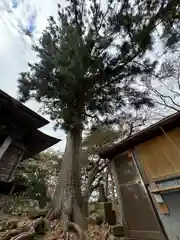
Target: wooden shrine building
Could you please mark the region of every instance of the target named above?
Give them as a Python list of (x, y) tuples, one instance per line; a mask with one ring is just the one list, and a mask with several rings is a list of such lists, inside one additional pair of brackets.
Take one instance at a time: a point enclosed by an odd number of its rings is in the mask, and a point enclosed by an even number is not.
[(178, 112), (168, 117), (140, 132), (107, 149), (100, 152), (101, 158), (110, 159), (114, 169), (117, 193), (121, 208), (122, 222), (124, 226), (126, 239), (133, 240), (137, 239), (142, 240), (163, 240), (167, 239), (172, 240), (176, 240), (180, 239), (180, 113)]
[[(24, 160), (46, 149), (59, 142), (61, 140), (49, 136), (45, 134), (38, 130), (40, 128), (44, 126), (49, 123), (47, 120), (42, 117), (14, 99), (1, 90), (0, 91), (0, 182), (9, 182), (13, 179), (13, 175), (19, 163)], [(0, 190), (1, 193), (1, 187)]]

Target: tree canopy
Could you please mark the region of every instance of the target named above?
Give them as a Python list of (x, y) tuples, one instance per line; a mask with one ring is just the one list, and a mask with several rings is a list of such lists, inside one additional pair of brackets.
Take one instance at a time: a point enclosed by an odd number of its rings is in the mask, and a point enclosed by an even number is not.
[(62, 127), (67, 133), (67, 141), (58, 184), (55, 193), (53, 201), (54, 208), (50, 217), (59, 215), (63, 224), (62, 228), (67, 229), (67, 221), (73, 221), (85, 228), (85, 217), (87, 213), (87, 201), (83, 198), (80, 180), (80, 154), (82, 139), (82, 130), (87, 126), (96, 126), (101, 123), (110, 124), (119, 123), (120, 119), (125, 119), (121, 110), (127, 108), (138, 109), (145, 105), (149, 107), (153, 107), (153, 102), (150, 97), (145, 83), (140, 89), (136, 83), (142, 83), (150, 77), (157, 63), (149, 58), (147, 53), (153, 49), (157, 30), (159, 37), (164, 41), (165, 47), (173, 47), (178, 41), (179, 19), (179, 0), (128, 0), (109, 0), (103, 7), (100, 0), (68, 0), (66, 7), (62, 8), (58, 4), (58, 19), (51, 17), (47, 26), (37, 44), (32, 47), (40, 59), (35, 63), (29, 63), (29, 71), (20, 74), (19, 85), (20, 101), (26, 101), (33, 98), (44, 104), (44, 110), (56, 123), (55, 127)]
[(78, 0), (74, 1), (68, 1), (68, 5), (65, 9), (58, 6), (58, 21), (51, 17), (49, 19), (49, 24), (43, 32), (38, 44), (32, 47), (39, 58), (38, 62), (33, 64), (29, 64), (30, 71), (21, 73), (19, 81), (19, 90), (22, 101), (26, 101), (31, 98), (33, 98), (44, 103), (45, 111), (56, 121), (57, 125), (67, 130), (77, 123), (85, 123), (90, 119), (96, 121), (101, 116), (107, 120), (115, 120), (113, 116), (119, 110), (127, 104), (138, 109), (142, 104), (153, 105), (147, 93), (144, 89), (138, 89), (133, 86), (137, 78), (141, 79), (145, 75), (150, 74), (156, 64), (143, 56), (148, 49), (152, 49), (154, 32), (159, 24), (163, 30), (161, 37), (166, 40), (166, 46), (170, 43), (171, 32), (178, 28), (177, 20), (179, 19), (178, 7), (180, 1), (121, 1), (109, 0), (107, 5), (104, 10), (98, 0)]

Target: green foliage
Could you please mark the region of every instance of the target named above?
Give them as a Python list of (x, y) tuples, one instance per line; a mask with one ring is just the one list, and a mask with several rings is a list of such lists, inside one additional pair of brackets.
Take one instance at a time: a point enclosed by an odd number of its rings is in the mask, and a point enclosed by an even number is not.
[(17, 170), (15, 175), (15, 179), (26, 184), (28, 186), (26, 194), (26, 197), (38, 201), (39, 205), (39, 206), (43, 208), (50, 200), (48, 196), (47, 191), (48, 184), (50, 179), (49, 178), (56, 175), (56, 171), (58, 171), (60, 167), (61, 157), (59, 157), (59, 155), (54, 152), (43, 152), (43, 153), (35, 155), (34, 157), (23, 162), (21, 164)]
[(15, 177), (17, 181), (24, 182), (28, 187), (27, 186), (26, 196), (30, 199), (37, 200), (39, 204), (40, 207), (44, 207), (50, 199), (47, 196), (47, 190), (46, 179), (48, 171), (38, 168), (36, 167), (38, 166), (31, 166), (27, 164), (26, 165), (26, 169), (29, 169), (22, 172), (22, 167), (21, 169), (16, 175)]
[(97, 154), (98, 151), (103, 145), (110, 144), (116, 140), (118, 140), (120, 136), (120, 131), (118, 130), (113, 129), (111, 126), (97, 126), (95, 130), (94, 128), (85, 138), (82, 144), (82, 147), (87, 148), (87, 150), (89, 153), (90, 154)]
[(46, 175), (48, 172), (44, 170), (40, 169), (32, 168), (33, 171), (32, 174), (28, 180), (28, 187), (27, 194), (30, 199), (33, 199), (38, 201), (39, 205), (41, 208), (45, 207), (50, 200), (47, 195)]
[(167, 1), (158, 0), (154, 1), (142, 0), (131, 1), (126, 0), (122, 1), (109, 0), (106, 9), (103, 10), (98, 0), (69, 0), (67, 7), (63, 9), (58, 5), (58, 21), (50, 16), (48, 26), (43, 32), (38, 44), (32, 47), (39, 58), (38, 63), (29, 64), (29, 71), (21, 74), (19, 80), (19, 87), (20, 97), (22, 101), (26, 101), (32, 97), (44, 104), (45, 110), (56, 123), (56, 127), (60, 126), (67, 131), (77, 126), (79, 127), (91, 120), (91, 123), (96, 123), (101, 120), (107, 123), (115, 123), (119, 117), (118, 111), (127, 106), (138, 109), (143, 105), (153, 106), (152, 102), (146, 89), (139, 89), (135, 87), (136, 80), (142, 81), (150, 76), (156, 65), (156, 62), (151, 62), (150, 59), (145, 58), (145, 53), (153, 48), (155, 31), (159, 26), (162, 30), (161, 36), (165, 41), (167, 47), (172, 45), (171, 37), (178, 41), (178, 37), (174, 35), (179, 26), (179, 1), (171, 0)]
[(93, 159), (94, 163), (98, 160), (100, 160), (97, 158), (98, 152), (98, 151), (102, 146), (111, 144), (115, 141), (119, 139), (121, 134), (119, 128), (118, 130), (114, 129), (110, 126), (100, 126), (98, 125), (89, 132), (88, 133), (84, 138), (82, 142), (81, 147), (80, 161), (81, 165), (83, 168), (89, 166), (88, 164), (92, 164), (92, 161), (91, 161), (95, 156), (96, 161), (94, 160)]
[(81, 171), (82, 179), (81, 177), (83, 191), (83, 195), (91, 197), (94, 192), (97, 198), (98, 194), (97, 190), (101, 182), (102, 183), (104, 179), (105, 181), (105, 171), (104, 171), (107, 167), (108, 165), (106, 160), (103, 160), (98, 157), (98, 152), (101, 147), (108, 144), (108, 145), (119, 139), (121, 134), (119, 129), (115, 130), (110, 126), (96, 126), (93, 130), (86, 135), (82, 143), (82, 152), (80, 158), (81, 167)]
[(143, 111), (138, 111), (133, 114), (126, 112), (121, 111), (121, 114), (117, 122), (115, 127), (109, 124), (105, 125), (96, 125), (92, 126), (91, 131), (88, 131), (88, 132), (85, 136), (82, 143), (82, 147), (81, 162), (87, 163), (87, 158), (90, 156), (94, 155), (98, 155), (100, 149), (109, 147), (112, 144), (125, 138), (130, 136), (136, 132), (139, 131), (142, 126), (145, 126), (146, 122), (148, 119), (146, 113), (146, 109), (143, 109)]
[[(134, 1), (128, 0), (124, 1), (118, 1), (123, 5), (110, 17), (111, 24), (115, 32), (120, 32), (122, 28), (128, 33), (131, 40), (137, 43), (139, 48), (143, 51), (147, 49), (151, 50), (155, 40), (154, 36), (158, 36), (153, 34), (158, 30), (159, 38), (163, 39), (166, 47), (172, 47), (180, 40), (179, 29), (180, 31), (180, 26), (179, 22), (180, 18), (180, 4), (178, 0), (150, 0), (136, 0)], [(112, 2), (111, 0), (108, 2)]]

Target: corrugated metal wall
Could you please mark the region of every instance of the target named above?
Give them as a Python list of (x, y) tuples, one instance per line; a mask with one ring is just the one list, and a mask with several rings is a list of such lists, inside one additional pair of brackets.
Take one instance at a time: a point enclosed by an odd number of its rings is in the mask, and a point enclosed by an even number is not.
[[(168, 208), (169, 212), (168, 214), (164, 214), (160, 213), (159, 209), (157, 208), (159, 215), (165, 230), (169, 238), (169, 240), (180, 240), (180, 192), (178, 191), (174, 192), (170, 191), (169, 192), (162, 194), (160, 194)], [(177, 179), (171, 179), (164, 181), (163, 181), (156, 183), (158, 188), (164, 188), (168, 187), (179, 186), (180, 184), (180, 178), (175, 178)]]
[(159, 213), (160, 218), (164, 226), (166, 232), (169, 238), (169, 240), (180, 240), (180, 192), (173, 192), (175, 193), (170, 192), (172, 193), (163, 194), (161, 195), (164, 201), (167, 205), (169, 210), (169, 214), (161, 214)]
[(118, 179), (117, 188), (120, 193), (122, 204), (122, 211), (123, 219), (125, 230), (125, 236), (129, 239), (135, 239), (140, 240), (138, 239), (159, 240), (164, 240), (165, 238), (158, 220), (146, 190), (141, 180), (138, 169), (134, 163), (133, 159), (126, 154), (117, 156), (113, 159)]

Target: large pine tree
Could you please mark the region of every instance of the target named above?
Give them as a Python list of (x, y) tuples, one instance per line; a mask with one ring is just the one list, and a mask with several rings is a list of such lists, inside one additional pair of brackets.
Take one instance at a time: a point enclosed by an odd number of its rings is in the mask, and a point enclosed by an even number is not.
[[(113, 123), (117, 120), (119, 110), (127, 105), (133, 108), (138, 108), (145, 104), (152, 107), (152, 103), (148, 96), (146, 91), (135, 88), (136, 78), (139, 82), (145, 76), (149, 75), (154, 68), (155, 64), (144, 58), (145, 52), (153, 47), (154, 31), (157, 26), (161, 26), (162, 37), (170, 42), (171, 31), (178, 28), (179, 13), (177, 11), (179, 1), (158, 1), (138, 0), (132, 1), (124, 0), (108, 0), (106, 6), (101, 6), (98, 0), (69, 0), (66, 8), (62, 8), (58, 5), (58, 21), (50, 16), (48, 26), (43, 32), (38, 44), (33, 47), (39, 58), (38, 62), (33, 64), (29, 64), (29, 71), (21, 73), (19, 81), (19, 90), (22, 102), (33, 98), (43, 103), (45, 108), (45, 112), (49, 114), (52, 119), (56, 121), (56, 127), (60, 127), (66, 131), (67, 135), (67, 141), (64, 155), (64, 159), (61, 168), (60, 179), (56, 191), (53, 204), (55, 211), (60, 217), (65, 227), (68, 221), (73, 221), (84, 227), (84, 223), (83, 198), (81, 193), (81, 189), (79, 169), (79, 157), (82, 131), (88, 122), (95, 123), (101, 121)], [(174, 35), (175, 40), (173, 43), (177, 42), (177, 36)]]

